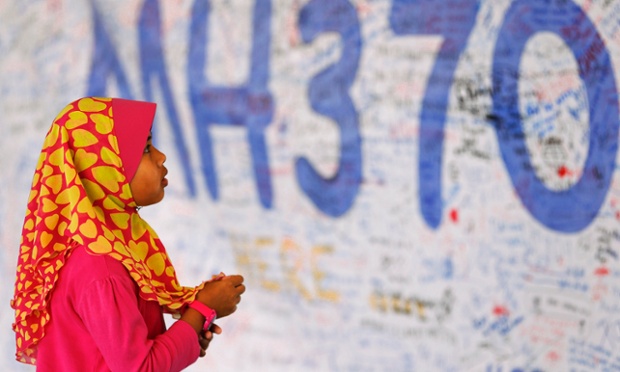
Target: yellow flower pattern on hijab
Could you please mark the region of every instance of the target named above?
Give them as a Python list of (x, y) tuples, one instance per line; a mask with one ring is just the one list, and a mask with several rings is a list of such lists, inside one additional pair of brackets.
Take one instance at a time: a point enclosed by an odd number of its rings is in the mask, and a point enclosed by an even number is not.
[[(49, 301), (60, 271), (74, 248), (81, 244), (92, 254), (109, 256), (122, 263), (139, 287), (142, 298), (159, 302), (167, 312), (177, 312), (183, 304), (192, 301), (201, 286), (194, 288), (180, 286), (173, 267), (162, 244), (153, 230), (138, 214), (124, 169), (113, 117), (114, 99), (87, 97), (76, 101), (65, 107), (55, 119), (45, 139), (33, 180), (21, 237), (14, 296), (11, 305), (15, 310), (16, 357), (18, 361), (34, 364), (36, 360), (36, 346), (45, 334), (45, 326), (50, 320)], [(135, 140), (142, 149), (146, 143), (146, 138)]]

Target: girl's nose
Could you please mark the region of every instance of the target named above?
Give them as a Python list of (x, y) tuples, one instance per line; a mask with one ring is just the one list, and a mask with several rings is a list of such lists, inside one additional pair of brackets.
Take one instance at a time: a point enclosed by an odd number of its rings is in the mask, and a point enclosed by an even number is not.
[(166, 160), (167, 159), (165, 154), (157, 148), (156, 149), (153, 145), (152, 147), (152, 151), (153, 151), (156, 153), (157, 157), (157, 164), (159, 165), (163, 165)]

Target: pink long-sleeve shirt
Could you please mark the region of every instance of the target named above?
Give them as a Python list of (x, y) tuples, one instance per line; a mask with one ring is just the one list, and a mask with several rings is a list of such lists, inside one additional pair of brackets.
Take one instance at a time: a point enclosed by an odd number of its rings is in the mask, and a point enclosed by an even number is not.
[(121, 263), (110, 257), (90, 255), (83, 247), (77, 247), (61, 270), (51, 298), (51, 320), (46, 329), (46, 334), (39, 344), (37, 355), (37, 371), (180, 371), (196, 361), (201, 352), (196, 331), (185, 321), (177, 321), (166, 331), (162, 309), (157, 303), (140, 298), (138, 287)]

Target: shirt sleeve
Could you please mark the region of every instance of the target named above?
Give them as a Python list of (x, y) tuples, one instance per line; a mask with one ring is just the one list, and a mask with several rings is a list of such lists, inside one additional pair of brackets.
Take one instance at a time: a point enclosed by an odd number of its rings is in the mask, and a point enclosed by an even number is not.
[(135, 285), (130, 278), (125, 279), (113, 276), (108, 278), (92, 282), (82, 295), (76, 309), (111, 371), (180, 371), (196, 361), (200, 353), (200, 347), (197, 334), (189, 324), (183, 321), (177, 321), (165, 332), (152, 339), (148, 339), (148, 329), (136, 303)]

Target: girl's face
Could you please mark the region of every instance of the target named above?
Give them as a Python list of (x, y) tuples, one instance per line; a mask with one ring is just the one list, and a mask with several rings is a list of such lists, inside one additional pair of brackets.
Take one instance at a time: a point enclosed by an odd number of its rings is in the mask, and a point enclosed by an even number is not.
[(152, 140), (150, 135), (149, 137), (140, 162), (134, 177), (129, 184), (135, 201), (138, 206), (145, 206), (157, 203), (163, 199), (164, 195), (164, 189), (167, 185), (168, 181), (165, 177), (167, 174), (167, 168), (162, 164), (166, 161), (166, 156), (152, 145)]

